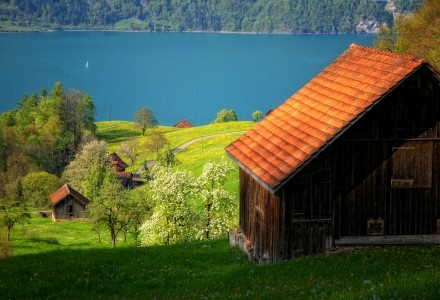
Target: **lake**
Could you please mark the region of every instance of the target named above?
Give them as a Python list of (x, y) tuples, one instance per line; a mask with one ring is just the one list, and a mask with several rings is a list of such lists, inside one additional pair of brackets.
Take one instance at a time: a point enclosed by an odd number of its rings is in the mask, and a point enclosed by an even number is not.
[(239, 120), (250, 120), (253, 112), (257, 110), (265, 112), (279, 105), (311, 79), (353, 43), (372, 46), (375, 35), (267, 35), (245, 34), (189, 33), (96, 32), (52, 32), (48, 33), (0, 33), (0, 112), (15, 108), (18, 99), (25, 94), (31, 95), (45, 87), (49, 92), (56, 81), (61, 81), (66, 89), (85, 90), (92, 98), (97, 108), (96, 120), (132, 120), (136, 111), (143, 107), (151, 109), (161, 125), (172, 125), (185, 118), (196, 125), (208, 124), (216, 117), (216, 113), (224, 108), (236, 110)]

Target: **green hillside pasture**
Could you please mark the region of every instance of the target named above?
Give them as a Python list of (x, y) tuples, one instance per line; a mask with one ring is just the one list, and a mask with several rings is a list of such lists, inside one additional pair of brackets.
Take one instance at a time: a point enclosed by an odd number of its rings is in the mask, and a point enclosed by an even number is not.
[(183, 170), (188, 170), (196, 177), (200, 176), (201, 173), (205, 164), (209, 162), (219, 162), (223, 160), (230, 161), (232, 165), (236, 167), (236, 171), (229, 175), (227, 183), (227, 189), (238, 194), (238, 180), (239, 182), (238, 168), (226, 154), (224, 148), (243, 134), (244, 133), (232, 133), (219, 136), (204, 138), (190, 146), (178, 154), (176, 156), (180, 163), (176, 168)]
[(237, 132), (244, 132), (250, 130), (255, 124), (254, 122), (246, 121), (240, 121), (236, 122), (229, 122), (213, 124), (195, 127), (183, 129), (180, 129), (176, 131), (170, 131), (166, 133), (166, 137), (168, 138), (171, 143), (171, 148), (173, 149), (191, 140), (202, 137), (205, 137), (218, 134)]
[[(241, 132), (241, 134), (253, 127), (256, 123), (247, 121), (241, 121), (237, 122), (232, 122), (213, 124), (184, 129), (165, 126), (159, 126), (158, 129), (163, 132), (165, 136), (170, 142), (171, 149), (174, 149), (183, 144), (194, 139), (220, 134), (224, 134), (234, 132)], [(139, 129), (135, 129), (133, 122), (123, 121), (114, 121), (110, 122), (106, 122), (97, 122), (97, 138), (108, 141), (109, 147), (109, 152), (118, 152), (118, 149), (123, 142), (130, 138), (138, 138), (141, 146), (147, 138), (148, 139), (151, 129), (147, 130), (144, 137)], [(134, 172), (141, 166), (144, 161), (154, 159), (154, 156), (145, 152), (141, 147), (138, 152), (139, 157), (131, 171)], [(228, 140), (218, 144), (219, 151), (217, 153), (224, 152), (224, 148), (233, 140)], [(118, 153), (124, 161), (128, 162), (128, 159), (119, 153)], [(219, 157), (212, 157), (213, 161), (219, 159)]]
[(73, 250), (73, 249), (98, 248), (102, 247), (106, 248), (111, 246), (111, 240), (108, 232), (103, 230), (101, 237), (101, 244), (98, 243), (98, 236), (89, 223), (85, 221), (66, 221), (54, 222), (49, 218), (44, 218), (34, 213), (29, 224), (18, 225), (14, 226), (11, 236), (13, 241), (13, 251), (14, 255), (34, 254), (43, 252), (68, 249)]
[[(400, 299), (440, 299), (440, 248), (436, 246), (410, 246), (354, 249), (317, 256), (304, 257), (271, 265), (258, 265), (251, 263), (238, 249), (229, 247), (226, 239), (197, 242), (167, 246), (139, 247), (119, 243), (116, 249), (110, 249), (110, 243), (99, 245), (93, 241), (93, 233), (87, 223), (74, 221), (60, 222), (49, 224), (50, 220), (32, 218), (34, 230), (19, 224), (12, 237), (13, 247), (17, 250), (15, 256), (0, 261), (0, 294), (2, 299), (171, 299)], [(33, 248), (44, 244), (43, 250), (37, 251)], [(43, 232), (51, 226), (50, 233)], [(39, 245), (35, 240), (42, 239)]]

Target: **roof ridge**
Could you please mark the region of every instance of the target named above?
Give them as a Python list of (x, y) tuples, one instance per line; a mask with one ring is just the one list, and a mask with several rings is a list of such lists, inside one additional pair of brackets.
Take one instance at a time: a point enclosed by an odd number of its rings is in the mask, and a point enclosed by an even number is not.
[(413, 62), (425, 63), (429, 62), (426, 59), (415, 56), (404, 54), (400, 54), (385, 50), (383, 50), (376, 48), (369, 47), (353, 43), (350, 45), (350, 49), (359, 49), (365, 51), (367, 51), (379, 54), (397, 58), (405, 58)]

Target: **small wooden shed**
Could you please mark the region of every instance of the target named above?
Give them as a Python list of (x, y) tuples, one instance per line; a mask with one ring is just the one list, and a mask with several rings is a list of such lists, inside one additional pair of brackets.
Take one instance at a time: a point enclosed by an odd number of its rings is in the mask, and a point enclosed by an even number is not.
[(66, 184), (51, 195), (52, 207), (52, 218), (54, 221), (64, 219), (83, 218), (87, 205), (90, 201), (85, 197), (70, 186), (70, 185)]
[(252, 129), (226, 148), (227, 153), (240, 166), (240, 230), (234, 238), (258, 261), (275, 262), (300, 256), (321, 252), (340, 244), (440, 243), (440, 75), (426, 60), (404, 56), (352, 44), (343, 54)]
[(173, 127), (180, 128), (190, 128), (194, 126), (187, 120), (185, 119), (183, 120), (182, 120), (175, 124)]
[(125, 169), (128, 168), (128, 164), (127, 164), (120, 158), (118, 154), (114, 152), (114, 153), (109, 154), (109, 156), (111, 161), (111, 165), (115, 172), (125, 172)]

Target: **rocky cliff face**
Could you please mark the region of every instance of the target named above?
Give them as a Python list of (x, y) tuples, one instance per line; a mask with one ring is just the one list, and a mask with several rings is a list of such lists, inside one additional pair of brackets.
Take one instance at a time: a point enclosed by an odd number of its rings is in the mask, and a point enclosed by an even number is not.
[[(356, 33), (377, 33), (379, 29), (383, 24), (374, 18), (370, 17), (369, 18), (365, 18), (359, 21), (356, 26)], [(393, 17), (395, 17), (396, 9), (396, 7), (393, 1), (394, 0), (374, 0), (372, 1), (381, 2), (385, 2), (384, 9), (388, 12), (393, 14)]]
[(382, 24), (373, 18), (367, 18), (369, 19), (362, 20), (357, 23), (356, 28), (356, 33), (377, 33), (379, 29)]

